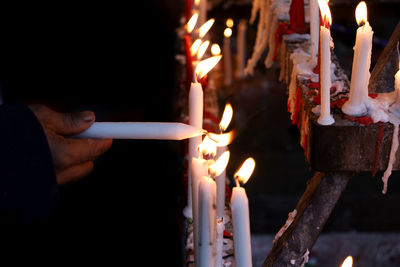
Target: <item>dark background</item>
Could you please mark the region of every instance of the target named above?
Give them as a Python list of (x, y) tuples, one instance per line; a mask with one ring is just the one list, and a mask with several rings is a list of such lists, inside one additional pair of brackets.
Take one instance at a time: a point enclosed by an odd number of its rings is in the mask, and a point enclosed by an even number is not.
[[(4, 100), (45, 103), (60, 111), (94, 110), (98, 121), (176, 121), (180, 114), (176, 99), (180, 81), (176, 77), (175, 53), (181, 52), (181, 44), (175, 33), (184, 5), (183, 1), (135, 1), (132, 5), (112, 4), (53, 3), (49, 4), (0, 4), (0, 79)], [(185, 205), (183, 180), (185, 142), (155, 141), (115, 140), (111, 149), (95, 163), (95, 170), (90, 176), (78, 182), (60, 187), (60, 209), (43, 229), (37, 229), (39, 234), (52, 236), (60, 244), (73, 244), (68, 250), (85, 252), (93, 247), (97, 249), (96, 259), (113, 256), (116, 260), (124, 259), (132, 262), (143, 259), (158, 267), (166, 262), (177, 267), (181, 261), (181, 208)], [(231, 161), (228, 167), (230, 177), (245, 158), (252, 155), (257, 163), (255, 172), (246, 186), (250, 202), (251, 228), (253, 233), (276, 233), (284, 223), (303, 192), (307, 181), (313, 174), (306, 162), (299, 144), (298, 129), (292, 126), (286, 108), (286, 87), (277, 82), (277, 68), (266, 70), (261, 63), (257, 69), (269, 82), (256, 90), (244, 92), (221, 88), (220, 95), (221, 112), (226, 100), (232, 101), (236, 113), (234, 125), (243, 129), (231, 145)], [(395, 172), (390, 178), (388, 195), (381, 195), (381, 172), (374, 179), (370, 173), (359, 174), (352, 179), (324, 231), (399, 231), (400, 219), (396, 207), (400, 197), (399, 173)], [(332, 4), (331, 9), (333, 17), (332, 34), (335, 44), (335, 51), (343, 68), (350, 75), (356, 25), (354, 17), (355, 3)], [(372, 67), (399, 19), (400, 3), (375, 1), (368, 5), (370, 23), (378, 39), (374, 46)], [(222, 46), (222, 34), (226, 17), (234, 17), (236, 26), (241, 18), (248, 19), (250, 15), (251, 1), (230, 1), (215, 5), (208, 15), (217, 19), (210, 37)], [(247, 38), (248, 57), (251, 52), (256, 31), (256, 25), (248, 27)], [(233, 39), (233, 52), (237, 48)]]

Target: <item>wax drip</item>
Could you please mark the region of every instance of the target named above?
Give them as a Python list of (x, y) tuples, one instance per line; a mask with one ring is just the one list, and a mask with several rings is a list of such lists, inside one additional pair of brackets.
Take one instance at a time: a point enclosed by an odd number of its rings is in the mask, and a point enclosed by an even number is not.
[(398, 136), (399, 128), (399, 124), (394, 124), (394, 129), (393, 134), (392, 143), (389, 160), (387, 169), (386, 170), (382, 178), (384, 185), (382, 192), (384, 195), (387, 192), (388, 180), (392, 172), (393, 165), (396, 157), (396, 153), (399, 145)]

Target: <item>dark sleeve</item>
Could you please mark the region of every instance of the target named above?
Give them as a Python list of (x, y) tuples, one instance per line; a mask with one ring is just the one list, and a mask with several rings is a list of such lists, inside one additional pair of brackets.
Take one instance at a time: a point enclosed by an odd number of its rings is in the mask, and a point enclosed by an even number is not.
[(45, 134), (39, 122), (34, 114), (26, 105), (19, 103), (11, 104), (0, 106), (0, 225), (5, 229), (10, 228), (14, 228), (25, 225), (34, 224), (46, 220), (55, 208), (58, 200), (58, 194), (55, 173), (49, 148)]

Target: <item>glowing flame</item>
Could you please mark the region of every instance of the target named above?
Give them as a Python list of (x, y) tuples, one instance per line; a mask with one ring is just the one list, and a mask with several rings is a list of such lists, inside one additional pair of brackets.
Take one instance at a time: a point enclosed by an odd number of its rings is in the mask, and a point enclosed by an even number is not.
[(216, 155), (217, 145), (216, 147), (216, 142), (207, 136), (206, 136), (198, 147), (199, 153), (200, 156), (205, 155), (214, 157)]
[(197, 50), (198, 52), (200, 46), (202, 42), (202, 40), (200, 39), (198, 39), (194, 41), (190, 49), (192, 57), (193, 56), (197, 53)]
[(363, 1), (357, 5), (355, 13), (356, 19), (358, 25), (361, 26), (361, 24), (363, 24), (367, 22), (367, 7), (365, 2)]
[(219, 55), (221, 54), (221, 50), (219, 45), (217, 44), (213, 44), (211, 47), (211, 52), (213, 56)]
[(228, 18), (226, 21), (226, 26), (230, 28), (232, 28), (234, 24), (234, 22), (232, 18)]
[(189, 20), (186, 26), (187, 32), (190, 33), (192, 32), (197, 22), (198, 18), (198, 13), (194, 13), (190, 19)]
[(224, 110), (221, 121), (220, 120), (219, 126), (221, 130), (221, 131), (225, 131), (228, 127), (230, 123), (233, 116), (233, 111), (232, 107), (230, 103), (227, 103)]
[(240, 168), (235, 174), (234, 176), (235, 178), (236, 179), (243, 183), (243, 184), (247, 182), (253, 172), (253, 171), (255, 167), (255, 163), (254, 159), (250, 157), (251, 158), (246, 159)]
[(206, 41), (202, 43), (199, 48), (197, 54), (197, 59), (201, 60), (200, 59), (202, 58), (206, 51), (209, 45), (210, 41)]
[(225, 151), (217, 160), (216, 162), (209, 166), (209, 171), (212, 176), (215, 177), (219, 176), (226, 168), (229, 161), (230, 153), (229, 151)]
[(320, 9), (321, 15), (324, 21), (329, 23), (330, 26), (332, 23), (332, 18), (328, 3), (326, 0), (318, 0), (318, 4)]
[(222, 134), (208, 133), (209, 138), (216, 142), (216, 146), (220, 147), (229, 145), (233, 140), (234, 138), (234, 131), (233, 131), (226, 133)]
[(227, 27), (224, 31), (224, 36), (228, 38), (232, 35), (232, 29), (228, 28)]
[(219, 55), (217, 56), (213, 56), (204, 60), (201, 61), (197, 64), (196, 71), (197, 78), (200, 79), (206, 75), (211, 69), (215, 67), (215, 65), (219, 62), (222, 57), (223, 56)]
[(199, 6), (200, 2), (200, 0), (194, 0), (194, 4), (197, 8)]
[(353, 259), (352, 256), (348, 256), (344, 261), (342, 265), (340, 266), (343, 267), (352, 267), (353, 263)]
[(202, 38), (205, 36), (213, 24), (215, 20), (216, 19), (211, 19), (207, 21), (201, 26), (200, 25), (199, 32), (199, 37)]

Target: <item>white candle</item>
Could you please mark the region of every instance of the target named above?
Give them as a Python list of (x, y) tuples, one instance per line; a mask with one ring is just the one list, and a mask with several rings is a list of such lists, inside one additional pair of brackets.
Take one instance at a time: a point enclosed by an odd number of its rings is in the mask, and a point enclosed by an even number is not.
[(207, 16), (207, 0), (200, 0), (199, 7), (199, 20), (200, 24), (201, 24), (205, 23)]
[(222, 267), (223, 259), (223, 242), (224, 222), (223, 217), (224, 213), (225, 201), (225, 173), (226, 167), (229, 161), (230, 153), (229, 151), (226, 151), (226, 146), (224, 146), (225, 150), (219, 157), (216, 162), (209, 166), (209, 173), (211, 177), (215, 178), (217, 190), (216, 203), (217, 232), (216, 233), (216, 267)]
[(244, 162), (239, 170), (235, 173), (236, 187), (233, 188), (231, 200), (231, 204), (233, 227), (233, 234), (235, 255), (236, 267), (252, 267), (251, 239), (250, 231), (249, 208), (248, 199), (244, 188), (240, 186), (240, 182), (245, 183), (250, 177), (254, 169), (255, 165), (254, 159), (250, 158)]
[(331, 54), (330, 50), (331, 36), (329, 26), (331, 23), (331, 17), (329, 7), (325, 0), (319, 1), (322, 16), (324, 19), (324, 25), (320, 26), (320, 44), (321, 48), (320, 77), (320, 82), (321, 86), (320, 90), (321, 94), (321, 113), (318, 119), (318, 123), (322, 125), (330, 125), (334, 123), (334, 119), (330, 113), (330, 99), (331, 77)]
[(225, 228), (225, 227), (223, 219), (217, 219), (216, 230), (216, 267), (222, 267), (224, 266), (223, 251), (223, 235)]
[(216, 184), (214, 180), (207, 176), (202, 176), (199, 187), (199, 227), (200, 225), (199, 234), (199, 267), (215, 267), (215, 259), (216, 223)]
[(188, 138), (200, 138), (206, 132), (200, 128), (181, 123), (155, 122), (96, 122), (85, 131), (80, 134), (75, 136), (77, 138), (96, 138), (103, 139), (107, 138), (118, 139), (147, 139), (170, 140), (180, 140)]
[(208, 168), (207, 161), (203, 159), (199, 158), (192, 158), (191, 166), (192, 188), (191, 187), (192, 193), (192, 199), (193, 221), (193, 233), (194, 249), (194, 253), (195, 265), (198, 266), (199, 248), (198, 244), (199, 228), (199, 222), (198, 224), (199, 218), (199, 187), (200, 181), (202, 176), (208, 176)]
[(246, 20), (240, 20), (239, 24), (238, 25), (237, 48), (237, 68), (236, 72), (238, 78), (243, 78), (244, 76), (245, 60), (246, 40), (246, 33), (247, 27)]
[(232, 30), (230, 28), (226, 28), (224, 32), (223, 50), (224, 62), (224, 73), (225, 77), (224, 81), (226, 86), (230, 86), (232, 83), (232, 64), (231, 55), (230, 38), (232, 34)]
[[(192, 82), (189, 92), (189, 124), (195, 127), (202, 127), (203, 121), (203, 92), (201, 84), (196, 82)], [(184, 215), (189, 218), (193, 218), (192, 209), (192, 177), (191, 164), (189, 164), (188, 181), (188, 204), (184, 211)], [(196, 158), (198, 157), (198, 147), (202, 141), (202, 137), (200, 136), (189, 139), (188, 146), (188, 155), (189, 159)]]
[[(189, 124), (195, 127), (202, 126), (203, 122), (203, 92), (201, 84), (197, 82), (197, 78), (201, 79), (203, 77), (218, 63), (222, 56), (214, 56), (199, 62), (196, 67), (194, 81), (191, 85), (189, 93)], [(192, 209), (192, 191), (191, 164), (189, 164), (188, 181), (188, 203), (183, 212), (187, 218), (193, 218)], [(198, 147), (202, 141), (201, 136), (189, 139), (189, 149), (188, 153), (189, 159), (193, 158), (198, 157)]]
[(251, 247), (250, 230), (249, 214), (248, 199), (244, 187), (234, 187), (232, 193), (231, 204), (233, 224), (233, 233), (235, 253), (236, 267), (251, 267), (252, 265)]
[[(224, 167), (224, 169), (219, 175), (215, 177), (215, 179), (217, 186), (217, 218), (222, 219), (224, 215), (225, 201), (225, 196), (226, 176), (226, 170)], [(222, 146), (224, 147), (218, 147), (217, 150), (217, 156), (220, 157), (220, 156), (224, 154), (222, 153), (229, 152), (227, 146)]]
[(310, 53), (312, 62), (318, 63), (317, 62), (318, 49), (319, 41), (319, 32), (320, 20), (319, 9), (317, 0), (310, 0), (309, 4), (310, 22)]
[(354, 48), (354, 53), (351, 79), (349, 100), (342, 105), (342, 110), (345, 114), (353, 116), (361, 116), (368, 112), (367, 111), (366, 102), (368, 98), (368, 86), (370, 75), (369, 68), (370, 70), (372, 46), (373, 31), (367, 20), (367, 8), (365, 2), (360, 2), (356, 9), (356, 15), (357, 23), (361, 26), (357, 29), (356, 40)]

